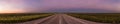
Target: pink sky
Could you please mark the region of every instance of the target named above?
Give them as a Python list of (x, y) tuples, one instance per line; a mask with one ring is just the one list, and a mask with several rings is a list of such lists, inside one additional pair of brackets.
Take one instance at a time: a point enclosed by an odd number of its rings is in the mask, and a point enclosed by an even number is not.
[[(27, 12), (36, 11), (37, 13), (37, 10), (42, 11), (53, 9), (58, 9), (56, 8), (60, 9), (59, 8), (63, 9), (66, 8), (64, 9), (68, 8), (66, 9), (78, 8), (82, 8), (93, 9), (97, 9), (106, 10), (115, 11), (119, 12), (120, 10), (118, 9), (120, 9), (119, 5), (120, 7), (120, 2), (116, 2), (116, 0), (38, 0), (40, 1), (36, 0), (0, 0), (0, 6), (1, 4), (0, 9), (0, 13), (9, 13), (7, 12), (12, 13), (23, 12)], [(114, 4), (114, 2), (115, 2), (115, 3)]]

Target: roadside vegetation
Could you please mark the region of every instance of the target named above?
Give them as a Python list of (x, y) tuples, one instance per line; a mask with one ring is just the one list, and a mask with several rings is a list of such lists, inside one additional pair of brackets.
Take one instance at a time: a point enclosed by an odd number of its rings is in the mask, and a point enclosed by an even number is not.
[(9, 14), (0, 14), (0, 23), (17, 23), (29, 21), (38, 19), (47, 17), (53, 15), (52, 13), (11, 13)]
[(74, 17), (86, 20), (91, 21), (103, 23), (115, 23), (113, 24), (118, 23), (120, 23), (120, 13), (68, 13), (68, 15), (70, 15)]

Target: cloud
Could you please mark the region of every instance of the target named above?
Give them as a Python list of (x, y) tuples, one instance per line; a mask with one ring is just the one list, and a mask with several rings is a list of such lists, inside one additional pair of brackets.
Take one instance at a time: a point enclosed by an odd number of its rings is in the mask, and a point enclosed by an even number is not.
[[(87, 12), (91, 12), (92, 9), (95, 9), (97, 11), (94, 12), (100, 12), (98, 11), (104, 12), (108, 11), (109, 12), (114, 11), (119, 11), (119, 7), (120, 9), (119, 4), (120, 2), (117, 0), (1, 0), (0, 3), (0, 4), (4, 5), (1, 3), (6, 3), (8, 5), (12, 6), (12, 9), (16, 9), (14, 10), (19, 9), (23, 11), (30, 12), (37, 12), (50, 11), (57, 10), (58, 12), (63, 9), (64, 9), (71, 11), (72, 8), (73, 9), (78, 9), (74, 12), (79, 12), (77, 11), (82, 12), (81, 9), (82, 10)], [(82, 9), (85, 8), (84, 10)], [(79, 10), (80, 8), (81, 10)], [(100, 9), (98, 10), (96, 9)], [(0, 8), (1, 8), (1, 7), (0, 6)], [(52, 9), (54, 10), (51, 10)], [(88, 11), (87, 10), (88, 8)], [(90, 11), (89, 10), (90, 8)], [(116, 10), (116, 9), (117, 9), (118, 10)], [(64, 11), (65, 10), (63, 10), (63, 11)], [(70, 10), (69, 10), (69, 9), (70, 9)]]
[(43, 4), (45, 7), (52, 8), (87, 8), (100, 9), (109, 10), (113, 10), (114, 11), (116, 7), (117, 6), (113, 4), (115, 4), (113, 0), (43, 0)]
[[(107, 3), (106, 4), (104, 0), (44, 0), (44, 2), (43, 2), (46, 8), (47, 7), (56, 7), (54, 8), (58, 7), (59, 9), (59, 7), (66, 8), (77, 7), (78, 8), (82, 7), (86, 8), (113, 8), (112, 4)], [(111, 7), (109, 7), (109, 6), (110, 6)]]

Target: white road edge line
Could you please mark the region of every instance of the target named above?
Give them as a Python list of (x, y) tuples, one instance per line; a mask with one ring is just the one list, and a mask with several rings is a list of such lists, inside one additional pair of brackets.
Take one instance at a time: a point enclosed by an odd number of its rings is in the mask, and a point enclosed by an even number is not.
[(71, 16), (67, 16), (70, 17), (72, 18), (70, 19), (73, 19), (84, 24), (88, 24), (89, 23), (85, 23), (84, 21), (78, 21), (80, 20)]

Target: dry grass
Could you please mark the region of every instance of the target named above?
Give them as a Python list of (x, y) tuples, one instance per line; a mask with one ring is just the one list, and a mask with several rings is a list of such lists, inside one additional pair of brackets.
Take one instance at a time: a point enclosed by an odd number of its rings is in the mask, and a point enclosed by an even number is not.
[(42, 14), (44, 13), (40, 14), (36, 14), (32, 13), (33, 14), (0, 14), (0, 23), (11, 23), (24, 22), (29, 21), (42, 18), (47, 17), (51, 15), (53, 15), (48, 13)]
[(107, 23), (120, 23), (120, 14), (116, 13), (70, 13), (67, 15), (71, 15), (71, 16), (83, 19), (96, 22)]

